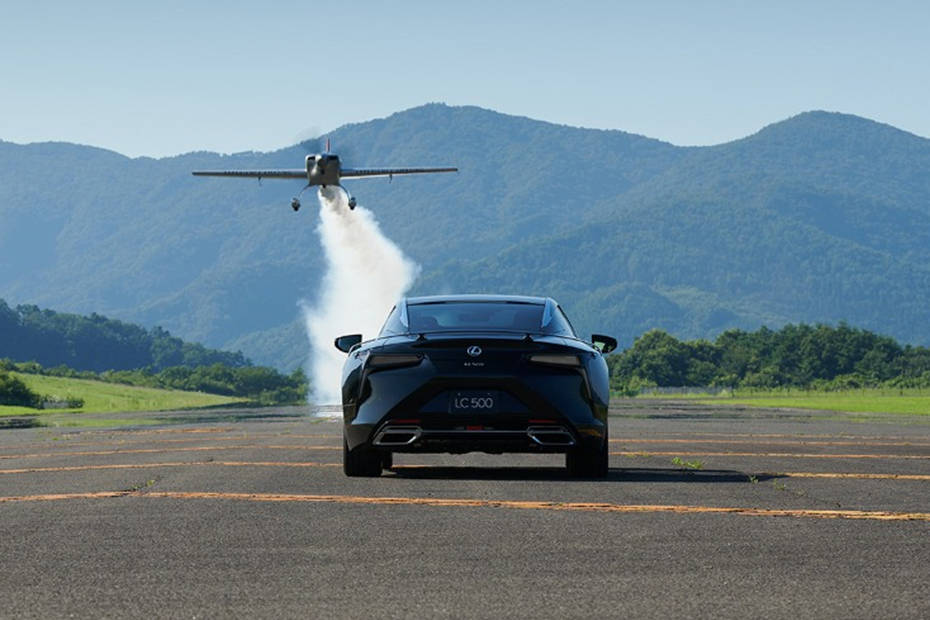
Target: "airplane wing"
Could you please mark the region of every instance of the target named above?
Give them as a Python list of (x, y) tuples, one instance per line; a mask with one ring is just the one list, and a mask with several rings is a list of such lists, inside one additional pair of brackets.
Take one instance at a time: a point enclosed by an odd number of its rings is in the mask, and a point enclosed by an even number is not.
[(434, 173), (457, 172), (459, 168), (451, 167), (433, 167), (431, 168), (383, 168), (361, 169), (351, 169), (343, 168), (340, 173), (341, 177), (347, 178), (376, 177), (391, 177), (396, 175)]
[(219, 170), (193, 171), (192, 174), (196, 176), (239, 177), (256, 178), (307, 179), (307, 171), (302, 169), (279, 169), (277, 170)]

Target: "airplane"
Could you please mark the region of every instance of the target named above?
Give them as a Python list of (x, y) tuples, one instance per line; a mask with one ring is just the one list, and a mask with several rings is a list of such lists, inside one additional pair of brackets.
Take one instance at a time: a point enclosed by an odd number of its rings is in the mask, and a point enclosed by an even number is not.
[(459, 170), (454, 167), (407, 168), (380, 168), (358, 169), (342, 168), (339, 156), (330, 152), (330, 143), (327, 139), (325, 153), (305, 156), (305, 169), (237, 170), (218, 170), (192, 171), (194, 176), (238, 177), (257, 178), (260, 182), (262, 178), (297, 179), (307, 179), (307, 184), (291, 202), (291, 207), (295, 212), (299, 210), (301, 205), (299, 198), (305, 190), (313, 186), (325, 187), (330, 186), (339, 187), (347, 195), (349, 209), (355, 209), (356, 200), (341, 183), (341, 178), (362, 178), (385, 177), (391, 179), (396, 175), (454, 172)]

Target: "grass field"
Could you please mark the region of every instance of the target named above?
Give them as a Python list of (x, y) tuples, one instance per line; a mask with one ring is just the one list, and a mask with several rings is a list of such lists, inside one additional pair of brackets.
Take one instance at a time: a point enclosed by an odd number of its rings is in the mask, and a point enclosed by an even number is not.
[(194, 392), (138, 387), (88, 380), (15, 373), (10, 373), (22, 380), (32, 391), (42, 395), (63, 399), (70, 397), (84, 399), (84, 406), (79, 409), (53, 409), (39, 410), (16, 406), (0, 406), (0, 416), (31, 414), (41, 415), (63, 413), (99, 413), (145, 411), (159, 411), (197, 408), (244, 402), (246, 399)]
[(730, 395), (710, 396), (698, 395), (691, 397), (702, 403), (711, 404), (727, 404), (762, 407), (809, 409), (856, 413), (884, 413), (930, 415), (930, 390), (903, 390), (874, 388), (836, 392), (824, 392), (799, 390), (745, 391), (737, 391)]

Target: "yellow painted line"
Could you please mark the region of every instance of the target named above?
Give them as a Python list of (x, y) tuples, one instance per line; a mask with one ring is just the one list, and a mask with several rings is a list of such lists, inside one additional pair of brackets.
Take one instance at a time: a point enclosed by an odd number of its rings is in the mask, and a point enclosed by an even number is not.
[(68, 431), (75, 434), (90, 434), (111, 435), (109, 434), (122, 435), (151, 434), (190, 433), (199, 434), (233, 432), (242, 431), (233, 427), (210, 427), (208, 428), (176, 428), (154, 429), (114, 430), (92, 430)]
[[(106, 464), (52, 467), (38, 467), (11, 469), (0, 469), (0, 475), (65, 472), (96, 470), (143, 469), (205, 466), (238, 467), (324, 468), (329, 467), (341, 467), (342, 463), (335, 463), (279, 461), (197, 461), (193, 462), (173, 462), (130, 464)], [(874, 473), (800, 472), (764, 472), (746, 475), (798, 478), (855, 479), (930, 481), (930, 475), (916, 474)], [(397, 465), (394, 469), (417, 469), (433, 467), (428, 465)]]
[(77, 499), (102, 499), (128, 496), (133, 494), (133, 491), (105, 491), (103, 492), (75, 493), (47, 494), (24, 496), (16, 496), (0, 497), (0, 503), (4, 503), (34, 501), (55, 501)]
[(63, 451), (47, 453), (0, 455), (0, 459), (31, 458), (40, 458), (66, 456), (95, 456), (119, 454), (136, 454), (178, 452), (197, 452), (208, 451), (265, 449), (282, 450), (342, 450), (339, 446), (277, 445), (252, 444), (250, 445), (222, 446), (209, 446), (141, 449), (93, 451)]
[(141, 444), (149, 445), (194, 443), (234, 441), (242, 441), (254, 438), (240, 435), (232, 437), (162, 438), (124, 439), (109, 441), (93, 441), (81, 442), (66, 440), (53, 441), (51, 442), (45, 441), (40, 444), (42, 447), (53, 446), (63, 448), (84, 447), (97, 446), (104, 447), (108, 446), (112, 447), (136, 445)]
[(341, 467), (343, 463), (295, 462), (273, 462), (269, 461), (261, 462), (226, 461), (200, 461), (196, 462), (174, 462), (130, 464), (107, 464), (72, 466), (23, 468), (15, 469), (0, 469), (0, 475), (11, 474), (67, 472), (97, 470), (142, 469), (198, 466), (257, 467)]
[[(874, 479), (930, 481), (930, 475), (916, 474), (874, 473), (844, 473), (822, 472), (761, 472), (759, 473), (745, 473), (748, 481), (749, 476), (812, 478), (855, 479)], [(417, 469), (431, 468), (435, 466), (418, 464), (420, 465), (395, 465), (392, 470)], [(678, 469), (656, 469), (657, 472), (667, 471), (678, 472)]]
[(610, 443), (629, 444), (633, 445), (644, 444), (729, 444), (743, 445), (750, 444), (773, 445), (803, 445), (826, 446), (893, 446), (916, 447), (930, 447), (930, 443), (913, 442), (871, 441), (840, 441), (802, 440), (786, 441), (782, 440), (724, 439), (610, 439)]
[(916, 474), (872, 473), (841, 473), (819, 472), (786, 472), (784, 473), (770, 473), (754, 474), (757, 476), (772, 476), (796, 478), (814, 478), (837, 479), (869, 479), (892, 480), (905, 480), (930, 481), (930, 475)]
[(683, 437), (688, 438), (692, 437), (710, 439), (721, 437), (742, 438), (777, 438), (798, 439), (802, 440), (811, 439), (839, 439), (862, 440), (908, 441), (914, 437), (900, 436), (852, 435), (840, 434), (795, 434), (773, 433), (695, 433), (683, 432), (679, 433), (671, 432), (665, 434), (670, 437)]
[(320, 434), (314, 435), (280, 434), (276, 433), (267, 435), (250, 433), (251, 434), (240, 434), (235, 436), (223, 437), (171, 438), (149, 438), (139, 439), (125, 438), (109, 441), (94, 441), (44, 440), (40, 442), (31, 442), (31, 445), (39, 445), (44, 447), (52, 445), (63, 448), (98, 446), (105, 447), (127, 446), (141, 444), (151, 445), (168, 444), (201, 443), (268, 439), (287, 440), (294, 439), (313, 438), (317, 439), (322, 438), (330, 439), (337, 444), (342, 436)]
[(524, 501), (475, 499), (408, 497), (382, 497), (254, 493), (123, 491), (0, 497), (0, 503), (132, 497), (160, 499), (228, 500), (262, 502), (292, 502), (385, 505), (405, 505), (434, 507), (489, 508), (614, 513), (647, 513), (666, 512), (684, 514), (732, 514), (754, 516), (895, 521), (915, 520), (930, 521), (930, 513), (881, 511), (792, 509), (772, 509), (745, 507), (722, 507), (679, 505), (633, 505), (586, 502)]
[(738, 457), (762, 457), (785, 458), (813, 458), (836, 459), (895, 459), (918, 460), (930, 460), (930, 455), (894, 455), (872, 454), (825, 454), (791, 453), (753, 452), (692, 452), (680, 451), (676, 452), (662, 451), (628, 451), (610, 452), (610, 455), (635, 457), (640, 456), (646, 457), (651, 456), (669, 456)]

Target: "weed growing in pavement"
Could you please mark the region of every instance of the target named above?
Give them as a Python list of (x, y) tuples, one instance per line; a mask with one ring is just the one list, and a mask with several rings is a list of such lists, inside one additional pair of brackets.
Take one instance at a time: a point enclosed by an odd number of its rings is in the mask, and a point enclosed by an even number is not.
[(132, 492), (136, 492), (154, 485), (161, 479), (159, 477), (154, 479), (150, 479), (142, 483), (131, 486), (125, 491)]
[(700, 470), (703, 468), (704, 464), (701, 460), (685, 461), (679, 457), (675, 457), (672, 459), (672, 463), (680, 467), (681, 467), (693, 470)]

